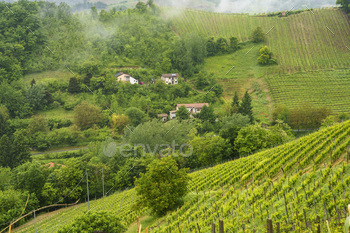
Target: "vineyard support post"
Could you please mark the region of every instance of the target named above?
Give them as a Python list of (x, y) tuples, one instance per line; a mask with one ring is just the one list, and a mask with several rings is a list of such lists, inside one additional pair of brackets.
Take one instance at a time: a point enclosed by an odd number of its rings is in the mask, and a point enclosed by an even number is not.
[(224, 233), (224, 225), (223, 220), (219, 220), (219, 233)]
[(88, 207), (89, 212), (90, 210), (89, 195), (89, 191), (88, 180), (88, 172), (86, 172), (86, 177), (87, 189), (87, 193)]
[(320, 217), (321, 216), (317, 215), (317, 233), (321, 233), (321, 228), (320, 224), (321, 220), (320, 222)]
[(272, 219), (268, 218), (267, 221), (267, 233), (273, 233), (273, 230)]
[(105, 196), (104, 183), (104, 178), (103, 167), (102, 169), (102, 182), (103, 194), (103, 198)]
[(216, 233), (215, 228), (215, 223), (213, 222), (212, 224), (212, 228), (211, 233)]
[(277, 222), (276, 225), (276, 233), (280, 233), (280, 222)]

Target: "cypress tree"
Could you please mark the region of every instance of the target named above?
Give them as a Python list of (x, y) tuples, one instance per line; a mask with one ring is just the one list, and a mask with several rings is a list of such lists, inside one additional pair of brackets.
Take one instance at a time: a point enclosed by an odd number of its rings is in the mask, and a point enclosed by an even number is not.
[(251, 102), (252, 102), (251, 96), (249, 95), (248, 91), (246, 91), (241, 103), (241, 105), (239, 107), (239, 113), (240, 113), (249, 117), (251, 124), (254, 120), (253, 115)]

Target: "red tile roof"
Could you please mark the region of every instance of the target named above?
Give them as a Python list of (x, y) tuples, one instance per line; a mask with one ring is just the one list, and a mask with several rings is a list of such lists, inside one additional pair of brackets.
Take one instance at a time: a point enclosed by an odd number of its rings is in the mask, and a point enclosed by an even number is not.
[(168, 114), (159, 114), (156, 116), (161, 117), (168, 117)]
[(55, 165), (65, 167), (67, 166), (60, 164), (56, 164), (52, 162), (49, 162), (49, 163), (42, 165), (41, 166), (41, 167), (48, 166), (48, 168), (51, 168), (55, 166)]
[(204, 105), (205, 107), (205, 105), (209, 107), (209, 104), (207, 103), (194, 103), (190, 104), (177, 104), (177, 107), (185, 106), (187, 108), (203, 108)]

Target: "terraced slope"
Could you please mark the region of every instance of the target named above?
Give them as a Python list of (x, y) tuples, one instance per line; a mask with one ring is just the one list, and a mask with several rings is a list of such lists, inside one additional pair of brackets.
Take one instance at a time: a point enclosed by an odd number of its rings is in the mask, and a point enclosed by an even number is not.
[[(190, 175), (192, 180), (188, 187), (191, 191), (186, 198), (182, 207), (151, 224), (152, 232), (178, 232), (180, 227), (181, 232), (195, 232), (199, 227), (202, 232), (209, 232), (213, 221), (217, 223), (219, 219), (224, 219), (226, 232), (241, 232), (243, 223), (247, 232), (253, 232), (253, 228), (259, 232), (265, 231), (266, 220), (269, 216), (275, 222), (280, 222), (282, 232), (302, 232), (306, 232), (306, 226), (315, 232), (317, 216), (320, 216), (322, 233), (326, 228), (326, 219), (330, 222), (331, 232), (342, 232), (346, 206), (350, 199), (350, 190), (347, 188), (350, 184), (349, 148), (350, 144), (350, 121), (321, 130), (321, 131), (290, 142), (284, 145), (262, 151), (253, 155), (195, 172)], [(127, 225), (134, 221), (137, 215), (142, 216), (148, 212), (144, 209), (136, 212), (130, 208), (134, 197), (134, 189), (91, 202), (92, 210), (106, 210), (115, 212)], [(61, 226), (70, 222), (77, 216), (87, 209), (87, 203), (66, 210), (51, 214), (51, 216), (38, 222), (38, 232), (55, 232)], [(15, 232), (33, 232), (33, 223), (29, 223)]]
[(275, 104), (282, 104), (292, 108), (297, 107), (305, 103), (309, 103), (318, 107), (327, 106), (334, 111), (332, 113), (350, 112), (350, 94), (349, 90), (350, 84), (350, 69), (345, 69), (343, 70), (333, 70), (295, 73), (288, 75), (268, 75), (265, 80), (267, 81), (271, 95)]
[(340, 10), (336, 8), (329, 8), (327, 9), (319, 9), (283, 17), (250, 16), (246, 14), (223, 14), (191, 10), (186, 10), (178, 17), (173, 18), (174, 30), (179, 34), (185, 34), (193, 31), (207, 36), (222, 37), (228, 38), (235, 35), (240, 41), (247, 41), (253, 30), (260, 25), (267, 34), (267, 44), (272, 50), (279, 62), (279, 72), (290, 72), (334, 68), (346, 68), (350, 67), (349, 51), (350, 45), (350, 26), (348, 17)]

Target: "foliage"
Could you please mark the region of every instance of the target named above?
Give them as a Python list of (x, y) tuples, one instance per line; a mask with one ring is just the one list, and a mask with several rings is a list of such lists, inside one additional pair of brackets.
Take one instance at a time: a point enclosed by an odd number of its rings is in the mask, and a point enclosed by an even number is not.
[(112, 117), (112, 128), (116, 130), (119, 134), (123, 132), (125, 128), (130, 122), (130, 120), (126, 115), (122, 114), (113, 114)]
[(31, 117), (30, 122), (28, 126), (28, 131), (29, 135), (32, 135), (38, 132), (42, 132), (47, 133), (49, 130), (48, 122), (46, 118), (42, 115), (35, 115)]
[(83, 129), (87, 129), (91, 127), (100, 123), (102, 118), (101, 109), (95, 105), (89, 103), (85, 101), (75, 107), (74, 110), (75, 115), (74, 116), (74, 122), (79, 128)]
[(266, 130), (257, 124), (253, 125), (251, 125), (243, 128), (239, 131), (237, 137), (235, 141), (235, 150), (236, 150), (241, 154), (251, 153), (260, 149), (264, 148), (268, 145), (267, 138), (268, 134), (267, 130)]
[(181, 120), (185, 120), (190, 118), (190, 114), (187, 108), (183, 105), (181, 106), (180, 106), (176, 113), (177, 118)]
[(204, 105), (201, 111), (198, 115), (198, 118), (203, 121), (207, 121), (211, 123), (215, 123), (216, 117), (215, 113), (214, 115), (214, 110), (212, 106), (206, 107), (208, 106)]
[(257, 43), (265, 41), (266, 37), (264, 32), (263, 31), (261, 27), (257, 27), (252, 33), (252, 41), (255, 43)]
[(192, 139), (189, 143), (193, 148), (193, 154), (190, 158), (191, 162), (190, 166), (193, 167), (207, 166), (230, 158), (232, 152), (231, 147), (228, 141), (219, 136), (217, 136), (213, 133), (208, 133), (203, 136), (197, 136)]
[(189, 179), (188, 175), (185, 169), (178, 169), (177, 163), (173, 158), (169, 157), (165, 157), (158, 160), (154, 160), (147, 168), (147, 172), (143, 174), (135, 181), (136, 185), (136, 190), (138, 198), (138, 205), (147, 207), (151, 209), (153, 213), (159, 215), (163, 215), (169, 210), (173, 209), (178, 204), (180, 199), (189, 191), (186, 187), (188, 183)]
[(18, 131), (12, 136), (3, 135), (0, 139), (0, 166), (13, 168), (20, 165), (21, 164), (31, 160), (28, 143), (28, 138), (26, 137), (25, 136), (23, 131)]
[(147, 119), (147, 117), (143, 111), (139, 109), (134, 107), (130, 107), (125, 111), (125, 115), (130, 119), (130, 124), (135, 127), (140, 124), (146, 121)]
[(249, 91), (246, 91), (242, 99), (242, 101), (239, 107), (239, 111), (237, 111), (241, 114), (249, 117), (251, 124), (254, 120), (252, 109), (252, 99), (248, 92)]
[(58, 230), (58, 233), (73, 232), (71, 233), (89, 232), (93, 231), (94, 232), (124, 232), (126, 229), (124, 225), (120, 221), (116, 214), (112, 212), (100, 211), (98, 212), (87, 212), (78, 217), (70, 224)]
[(268, 47), (267, 46), (263, 46), (259, 51), (258, 63), (262, 65), (275, 64), (277, 64), (277, 60), (273, 58), (272, 57), (272, 53)]

